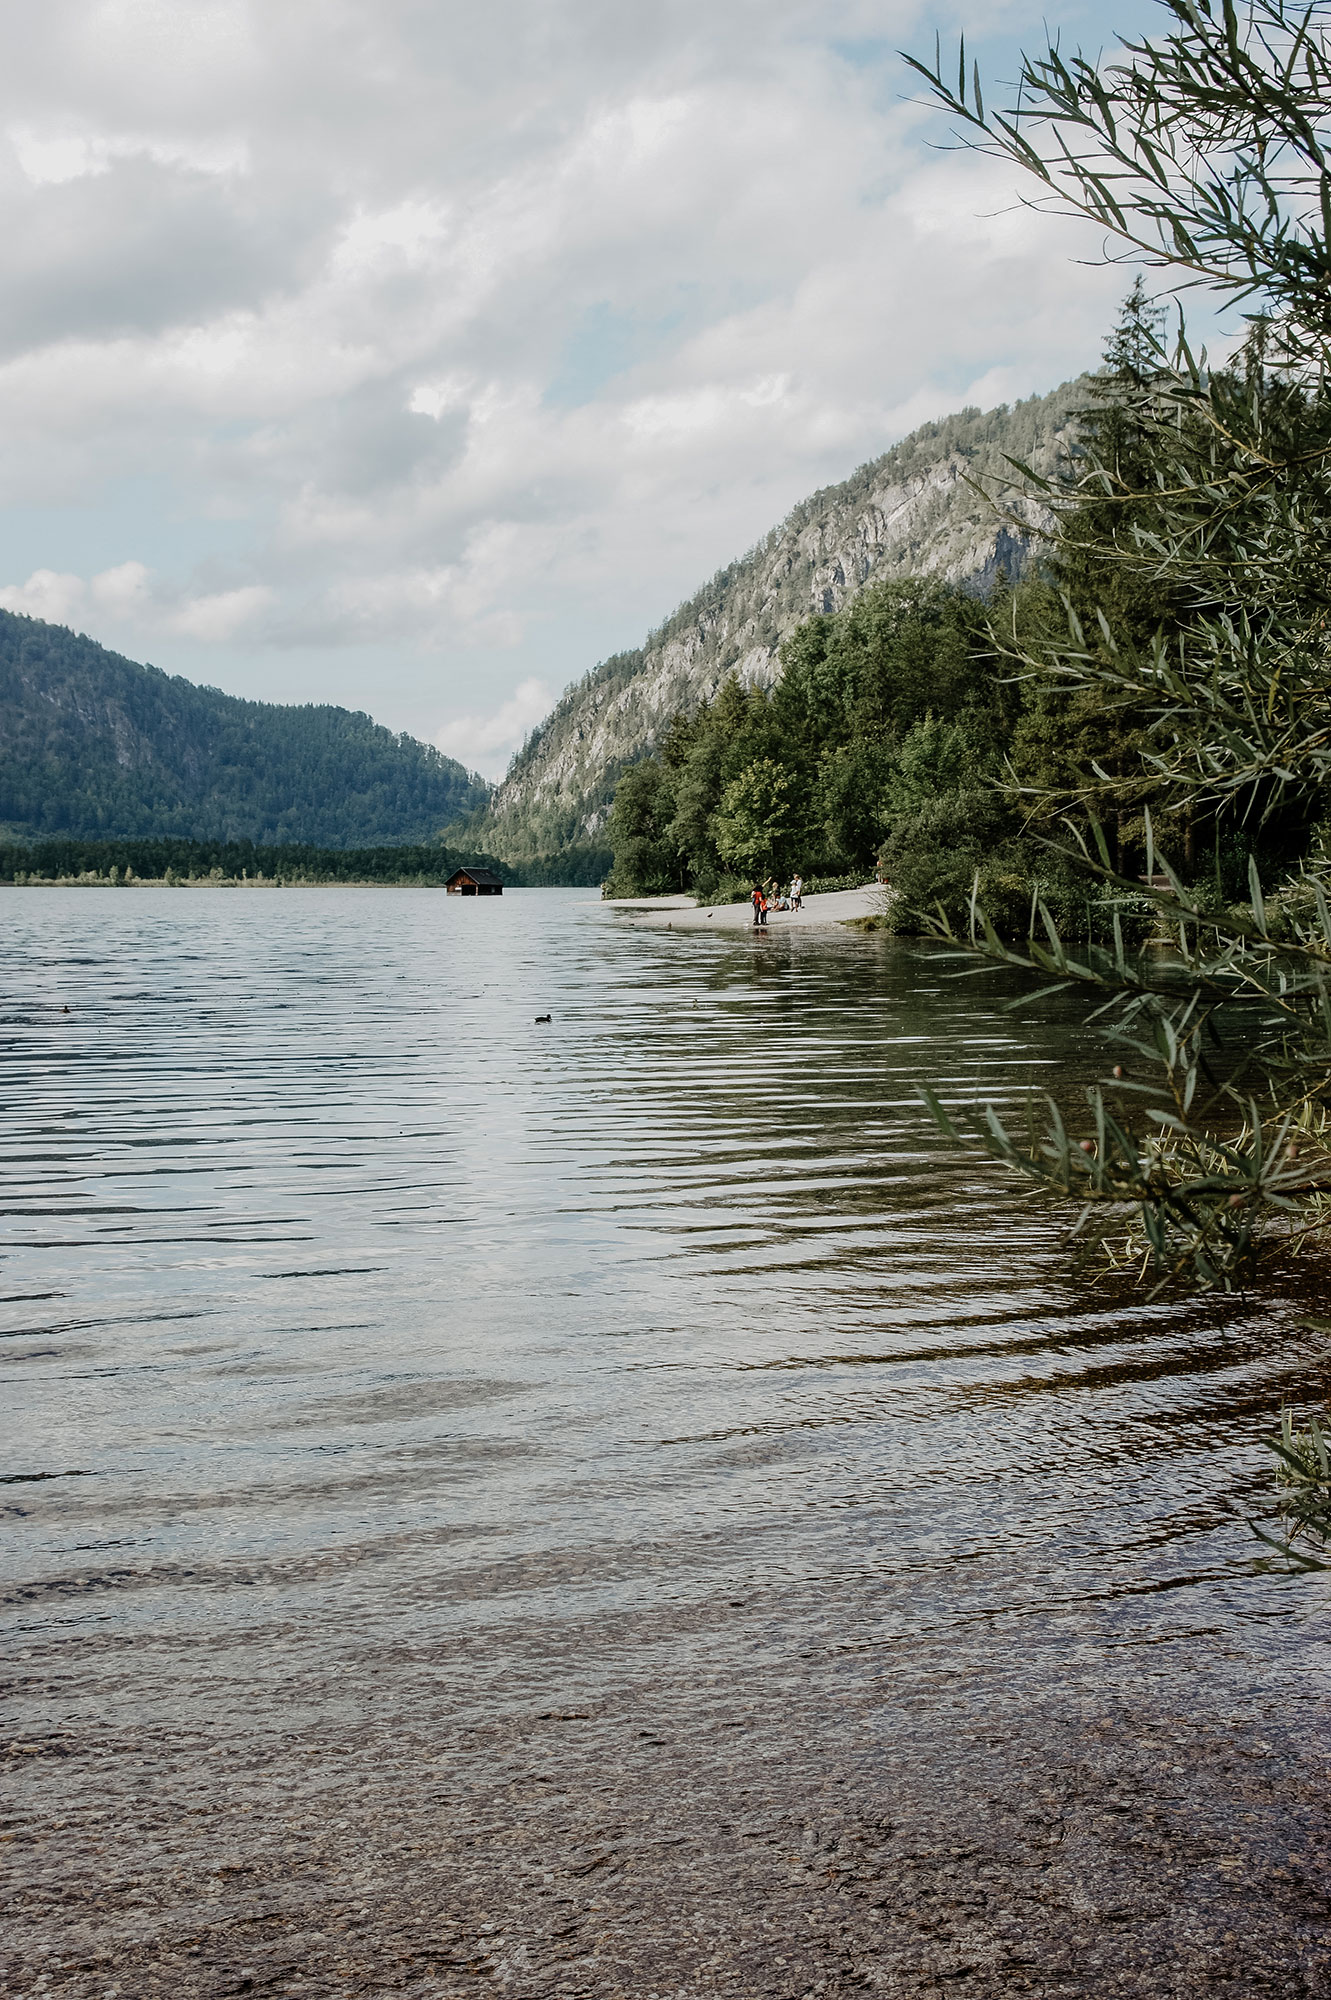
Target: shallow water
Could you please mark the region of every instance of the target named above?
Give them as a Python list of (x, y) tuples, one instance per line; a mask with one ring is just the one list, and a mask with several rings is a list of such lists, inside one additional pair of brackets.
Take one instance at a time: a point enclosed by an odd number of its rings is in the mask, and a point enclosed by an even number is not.
[[(468, 1732), (626, 1714), (640, 1698), (689, 1736), (742, 1693), (760, 1700), (767, 1762), (805, 1749), (836, 1703), (850, 1704), (861, 1773), (894, 1737), (940, 1759), (962, 1721), (1115, 1701), (1219, 1727), (1298, 1728), (1325, 1684), (1324, 1587), (1259, 1572), (1236, 1502), (1261, 1510), (1270, 1482), (1261, 1441), (1281, 1403), (1325, 1393), (1324, 1342), (1301, 1325), (1299, 1301), (1158, 1303), (1078, 1279), (1059, 1244), (1057, 1220), (934, 1134), (917, 1087), (1019, 1107), (1031, 1086), (1093, 1075), (1102, 1055), (1064, 1005), (1013, 1016), (1001, 979), (957, 981), (933, 949), (844, 932), (722, 937), (638, 931), (579, 891), (528, 891), (472, 902), (416, 890), (15, 891), (5, 898), (3, 1230), (7, 1627), (15, 1739), (167, 1761), (182, 1785), (219, 1751), (262, 1769), (296, 1742), (360, 1741), (369, 1764), (406, 1731), (451, 1756), (458, 1795), (489, 1782)], [(104, 1991), (87, 1967), (62, 1974), (58, 1925), (46, 1990)], [(80, 1794), (94, 1828), (124, 1817), (93, 1789)], [(150, 1991), (160, 1935), (120, 1991)]]

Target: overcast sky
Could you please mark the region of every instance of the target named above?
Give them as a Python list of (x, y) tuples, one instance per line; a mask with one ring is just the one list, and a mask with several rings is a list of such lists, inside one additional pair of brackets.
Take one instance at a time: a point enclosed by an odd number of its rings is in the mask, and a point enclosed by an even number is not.
[[(4, 283), (0, 296), (0, 604), (77, 627), (125, 653), (239, 694), (360, 706), (495, 775), (565, 683), (643, 633), (815, 487), (841, 478), (926, 418), (1043, 391), (1094, 362), (1128, 278), (1073, 262), (1098, 240), (1012, 208), (1013, 176), (971, 156), (931, 150), (944, 128), (916, 106), (895, 51), (965, 31), (987, 73), (1008, 77), (1046, 10), (1019, 0), (838, 0), (225, 0), (0, 0)], [(1144, 0), (1116, 9), (1050, 1), (1067, 39), (1097, 49), (1162, 17)]]

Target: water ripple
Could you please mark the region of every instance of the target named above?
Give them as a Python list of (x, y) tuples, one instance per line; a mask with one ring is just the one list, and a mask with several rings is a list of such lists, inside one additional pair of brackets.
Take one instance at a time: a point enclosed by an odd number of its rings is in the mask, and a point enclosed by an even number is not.
[[(632, 931), (578, 892), (512, 892), (492, 905), (397, 891), (173, 892), (11, 892), (0, 1057), (8, 1115), (1, 1154), (11, 1615), (18, 1654), (59, 1678), (70, 1711), (141, 1720), (175, 1701), (185, 1649), (195, 1719), (265, 1696), (336, 1703), (351, 1677), (392, 1676), (406, 1649), (466, 1633), (468, 1648), (437, 1669), (483, 1711), (529, 1695), (533, 1662), (572, 1620), (668, 1621), (685, 1605), (779, 1603), (782, 1628), (761, 1643), (797, 1651), (837, 1598), (844, 1658), (914, 1632), (953, 1633), (1042, 1612), (1135, 1644), (1247, 1645), (1270, 1583), (1250, 1577), (1241, 1613), (1227, 1581), (1250, 1553), (1233, 1504), (1265, 1476), (1258, 1443), (1282, 1400), (1313, 1393), (1321, 1361), (1293, 1311), (1204, 1301), (1182, 1308), (1076, 1279), (1050, 1216), (932, 1131), (918, 1085), (1017, 1107), (1032, 1087), (1094, 1074), (1099, 1052), (1057, 1000), (1013, 1017), (1000, 978), (949, 982), (931, 950), (848, 933), (714, 938)], [(521, 1633), (527, 1679), (507, 1678)]]

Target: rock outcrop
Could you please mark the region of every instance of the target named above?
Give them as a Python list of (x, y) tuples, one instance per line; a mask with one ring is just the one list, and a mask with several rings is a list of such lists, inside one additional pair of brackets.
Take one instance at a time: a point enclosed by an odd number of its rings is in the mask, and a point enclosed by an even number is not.
[(713, 695), (730, 675), (765, 685), (780, 675), (779, 645), (792, 629), (816, 612), (835, 612), (870, 582), (925, 573), (985, 593), (1000, 574), (1016, 579), (1052, 520), (1047, 510), (1020, 490), (1012, 459), (1046, 476), (1068, 451), (1086, 395), (1085, 378), (1039, 398), (984, 413), (972, 410), (921, 428), (843, 483), (812, 495), (745, 557), (729, 566), (675, 613), (639, 650), (611, 658), (570, 688), (516, 758), (477, 834), (491, 850), (517, 860), (599, 838), (619, 772), (649, 751), (672, 716)]

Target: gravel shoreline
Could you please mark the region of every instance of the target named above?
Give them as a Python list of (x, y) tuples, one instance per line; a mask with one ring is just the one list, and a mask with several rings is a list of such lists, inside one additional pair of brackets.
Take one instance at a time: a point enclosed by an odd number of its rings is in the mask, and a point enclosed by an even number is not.
[(1258, 1714), (1217, 1727), (1085, 1689), (1079, 1702), (1014, 1703), (987, 1716), (955, 1694), (931, 1701), (928, 1675), (907, 1667), (894, 1677), (889, 1708), (851, 1696), (837, 1716), (770, 1685), (656, 1683), (605, 1700), (459, 1727), (264, 1730), (221, 1742), (183, 1732), (119, 1742), (95, 1730), (11, 1744), (6, 1995), (206, 1996), (249, 1993), (588, 1996), (588, 2000), (942, 1994), (984, 2000), (1019, 1996), (1323, 1996), (1331, 1992), (1326, 1761)]

